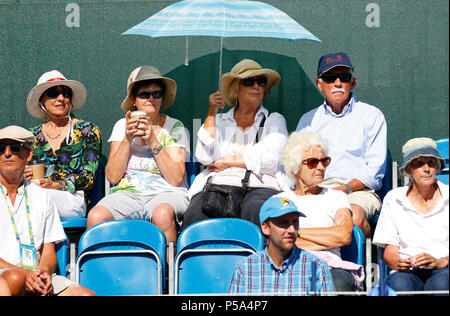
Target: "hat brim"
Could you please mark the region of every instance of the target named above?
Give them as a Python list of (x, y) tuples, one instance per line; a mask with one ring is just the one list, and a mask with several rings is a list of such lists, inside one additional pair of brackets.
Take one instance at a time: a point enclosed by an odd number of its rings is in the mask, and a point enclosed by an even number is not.
[(78, 111), (84, 104), (87, 97), (87, 93), (86, 89), (83, 84), (77, 81), (73, 80), (59, 80), (55, 81), (45, 82), (36, 86), (32, 89), (28, 95), (27, 100), (27, 109), (29, 113), (33, 116), (37, 118), (43, 119), (47, 118), (47, 113), (43, 111), (39, 104), (39, 100), (44, 92), (48, 89), (55, 86), (62, 85), (69, 87), (72, 91), (72, 99), (71, 97), (72, 108), (71, 113)]
[(264, 94), (265, 96), (271, 92), (271, 89), (277, 85), (281, 79), (279, 73), (271, 69), (251, 69), (244, 72), (240, 74), (231, 73), (231, 72), (222, 75), (221, 82), (221, 91), (223, 95), (226, 104), (230, 106), (236, 106), (236, 97), (230, 97), (230, 91), (233, 83), (235, 79), (241, 80), (247, 78), (259, 76), (265, 76), (267, 79), (267, 84), (264, 90)]
[(405, 158), (402, 164), (399, 169), (401, 174), (404, 176), (408, 176), (404, 171), (404, 170), (412, 160), (413, 160), (420, 157), (432, 157), (438, 159), (440, 162), (440, 166), (439, 170), (441, 170), (445, 168), (445, 159), (440, 156), (436, 149), (432, 148), (427, 148), (423, 149), (420, 149), (415, 151), (406, 157)]
[(156, 77), (154, 78), (150, 78), (139, 80), (134, 81), (128, 85), (127, 90), (127, 96), (121, 105), (121, 108), (126, 111), (131, 111), (135, 109), (134, 104), (130, 96), (133, 86), (137, 83), (141, 81), (152, 80), (162, 80), (165, 85), (165, 91), (162, 102), (160, 110), (161, 111), (165, 110), (172, 106), (174, 102), (176, 97), (177, 87), (176, 82), (172, 79), (165, 77)]

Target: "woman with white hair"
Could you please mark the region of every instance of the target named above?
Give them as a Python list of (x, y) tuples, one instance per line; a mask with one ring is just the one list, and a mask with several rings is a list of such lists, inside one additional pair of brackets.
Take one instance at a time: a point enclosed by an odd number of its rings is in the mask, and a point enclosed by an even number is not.
[(384, 248), (384, 259), (392, 270), (386, 281), (391, 288), (397, 291), (449, 290), (449, 273), (448, 269), (449, 257), (449, 186), (437, 181), (435, 177), (438, 172), (445, 167), (445, 160), (439, 155), (435, 141), (429, 138), (414, 138), (405, 143), (402, 149), (404, 161), (400, 169), (402, 174), (408, 176), (411, 180), (408, 185), (391, 190), (385, 197), (374, 235), (373, 243)]
[[(84, 104), (86, 100), (86, 89), (82, 83), (74, 80), (68, 80), (56, 69), (43, 74), (39, 79), (37, 84), (30, 92), (27, 99), (27, 108), (29, 113), (35, 117), (46, 121), (30, 129), (35, 136), (35, 144), (33, 150), (33, 160), (39, 160), (46, 165), (45, 177), (37, 180), (39, 186), (50, 189), (55, 198), (60, 218), (85, 217), (88, 201), (87, 197), (93, 185), (96, 171), (98, 167), (101, 148), (101, 134), (98, 126), (90, 122), (73, 117), (73, 113), (79, 110)], [(32, 179), (33, 173), (31, 166), (26, 166), (25, 175), (28, 180)]]
[(347, 245), (351, 242), (353, 226), (351, 208), (347, 195), (341, 191), (324, 188), (319, 185), (323, 182), (326, 167), (331, 163), (331, 158), (327, 154), (327, 143), (317, 133), (305, 131), (295, 132), (291, 134), (281, 156), (281, 162), (288, 176), (295, 184), (293, 190), (282, 194), (292, 200), (300, 211), (306, 215), (300, 222), (299, 235), (296, 244), (299, 248), (309, 251), (326, 261), (330, 268), (336, 291), (353, 291), (361, 288), (361, 283), (364, 277), (363, 267), (341, 259), (340, 248)]

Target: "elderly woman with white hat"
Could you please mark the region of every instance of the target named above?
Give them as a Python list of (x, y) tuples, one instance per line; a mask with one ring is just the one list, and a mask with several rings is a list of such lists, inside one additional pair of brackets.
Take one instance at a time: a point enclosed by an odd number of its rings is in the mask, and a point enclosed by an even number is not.
[[(150, 66), (141, 66), (132, 71), (127, 82), (127, 96), (121, 106), (126, 113), (125, 117), (119, 120), (115, 125), (108, 141), (111, 145), (110, 153), (105, 172), (108, 180), (113, 184), (118, 184), (109, 191), (113, 193), (103, 198), (89, 213), (87, 227), (109, 220), (126, 219), (140, 219), (150, 221), (161, 229), (169, 242), (177, 240), (177, 227), (188, 204), (188, 198), (187, 181), (185, 175), (185, 160), (190, 150), (189, 140), (183, 124), (178, 120), (159, 112), (168, 108), (174, 103), (177, 86), (174, 80), (161, 75), (157, 68)], [(139, 117), (133, 115), (135, 111), (140, 111)]]
[(449, 257), (449, 186), (437, 181), (435, 177), (438, 172), (445, 167), (445, 160), (439, 155), (435, 141), (429, 138), (414, 138), (405, 143), (402, 149), (404, 161), (400, 169), (402, 174), (408, 176), (411, 180), (408, 185), (394, 189), (385, 196), (374, 236), (373, 243), (384, 248), (384, 259), (392, 270), (386, 281), (389, 286), (397, 291), (416, 291), (449, 290), (449, 273), (448, 269)]
[[(279, 180), (281, 173), (279, 169), (279, 155), (286, 141), (288, 134), (284, 117), (278, 113), (270, 113), (263, 105), (264, 97), (277, 85), (281, 78), (277, 71), (266, 69), (253, 60), (245, 59), (235, 65), (230, 72), (223, 75), (221, 81), (221, 90), (211, 94), (209, 98), (209, 110), (203, 125), (198, 132), (198, 139), (196, 149), (196, 158), (207, 168), (195, 178), (189, 192), (191, 200), (183, 220), (183, 229), (199, 220), (215, 217), (239, 217), (252, 222), (259, 226), (259, 211), (262, 204), (271, 196), (282, 190)], [(249, 183), (243, 188), (244, 193), (230, 208), (234, 210), (224, 215), (215, 208), (205, 207), (205, 198), (209, 198), (209, 185), (220, 186), (228, 190), (243, 187), (242, 180)], [(229, 105), (232, 109), (227, 112), (218, 114), (218, 110), (224, 108), (225, 104)]]
[[(72, 114), (80, 109), (86, 101), (86, 89), (82, 83), (74, 80), (67, 80), (57, 69), (45, 73), (40, 77), (37, 84), (30, 92), (27, 99), (27, 108), (29, 113), (36, 118), (45, 119), (45, 122), (32, 128), (31, 132), (35, 135), (35, 144), (33, 150), (33, 159), (41, 161), (46, 165), (45, 178), (38, 179), (40, 187), (51, 189), (57, 203), (59, 214), (62, 218), (85, 217), (86, 213), (87, 196), (93, 184), (96, 171), (98, 167), (101, 148), (101, 134), (99, 128), (94, 124), (78, 118), (73, 118)], [(34, 175), (32, 170), (28, 165), (24, 173), (28, 180)]]

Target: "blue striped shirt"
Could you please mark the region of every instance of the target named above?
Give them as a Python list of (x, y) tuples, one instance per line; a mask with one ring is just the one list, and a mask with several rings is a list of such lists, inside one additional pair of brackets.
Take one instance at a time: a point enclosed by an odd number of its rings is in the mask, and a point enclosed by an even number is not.
[(233, 274), (230, 285), (229, 293), (251, 294), (288, 295), (331, 295), (335, 291), (330, 271), (327, 264), (323, 260), (308, 252), (300, 249), (294, 246), (291, 256), (283, 262), (281, 269), (274, 264), (267, 251), (267, 248), (244, 259), (238, 263)]

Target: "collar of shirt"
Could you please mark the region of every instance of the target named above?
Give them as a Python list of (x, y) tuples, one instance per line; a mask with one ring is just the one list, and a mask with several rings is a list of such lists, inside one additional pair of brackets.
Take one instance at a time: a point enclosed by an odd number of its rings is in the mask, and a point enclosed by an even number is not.
[(351, 112), (354, 105), (354, 103), (358, 102), (357, 98), (356, 97), (352, 92), (351, 94), (351, 98), (349, 102), (343, 109), (341, 113), (339, 114), (334, 113), (329, 105), (327, 105), (326, 100), (324, 101), (323, 106), (325, 113), (334, 117), (342, 117)]
[(277, 266), (274, 263), (271, 257), (269, 256), (267, 246), (264, 250), (264, 253), (273, 270), (277, 270), (282, 272), (283, 273), (286, 269), (291, 270), (292, 270), (295, 263), (299, 255), (300, 250), (301, 251), (298, 247), (294, 245), (293, 251), (291, 253), (290, 257), (287, 259), (282, 263), (282, 267), (281, 269)]

